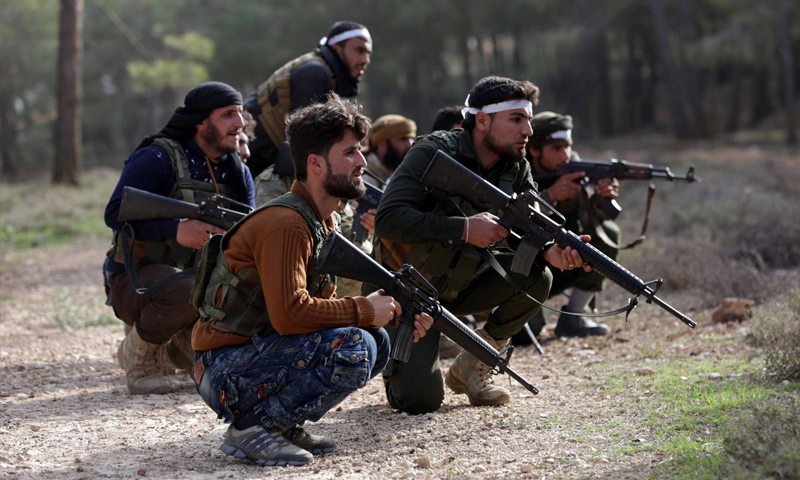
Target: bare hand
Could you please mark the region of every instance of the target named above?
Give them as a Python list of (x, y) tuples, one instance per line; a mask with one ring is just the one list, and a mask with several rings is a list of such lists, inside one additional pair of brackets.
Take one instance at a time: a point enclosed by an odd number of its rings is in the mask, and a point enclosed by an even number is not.
[(576, 197), (579, 192), (581, 187), (580, 184), (574, 181), (585, 176), (585, 172), (575, 172), (568, 174), (562, 175), (554, 184), (547, 189), (548, 195), (551, 201), (555, 202), (568, 200)]
[(415, 320), (414, 325), (415, 329), (414, 334), (414, 343), (418, 342), (420, 338), (424, 337), (433, 324), (433, 319), (429, 315), (424, 313), (420, 313), (415, 316)]
[(374, 227), (375, 216), (378, 210), (374, 209), (369, 209), (368, 211), (361, 214), (360, 218), (360, 222), (363, 227), (370, 233), (374, 233), (375, 230)]
[[(593, 268), (589, 265), (584, 263), (578, 252), (567, 246), (564, 250), (557, 245), (553, 245), (544, 252), (544, 259), (553, 266), (562, 270), (571, 270), (575, 268), (582, 267), (586, 272), (590, 272)], [(585, 242), (591, 241), (590, 235), (581, 235), (580, 238)]]
[(385, 326), (396, 317), (402, 315), (402, 308), (399, 303), (395, 302), (394, 298), (386, 295), (384, 290), (382, 289), (370, 294), (366, 297), (372, 305), (374, 313), (374, 317), (371, 326), (378, 328)]
[(598, 181), (595, 187), (595, 191), (600, 195), (611, 199), (615, 199), (619, 197), (619, 181), (615, 178), (605, 178)]
[(194, 249), (201, 249), (210, 238), (210, 234), (215, 233), (224, 234), (225, 230), (198, 220), (190, 219), (181, 219), (178, 225), (176, 237), (176, 241), (183, 246)]
[(467, 240), (471, 244), (481, 248), (485, 248), (494, 243), (502, 240), (509, 234), (508, 230), (498, 223), (499, 217), (495, 216), (488, 212), (482, 212), (467, 218), (469, 222), (465, 222), (465, 231), (462, 236), (462, 240)]

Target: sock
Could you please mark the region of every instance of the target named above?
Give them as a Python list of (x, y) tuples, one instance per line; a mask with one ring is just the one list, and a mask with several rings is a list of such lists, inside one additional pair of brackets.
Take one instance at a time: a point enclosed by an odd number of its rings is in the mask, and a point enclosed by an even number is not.
[(262, 424), (261, 420), (258, 417), (255, 413), (253, 409), (251, 409), (245, 413), (245, 414), (234, 420), (233, 424), (236, 429), (240, 430), (244, 430), (253, 426)]
[(587, 291), (573, 288), (566, 310), (577, 313), (583, 313), (596, 292)]

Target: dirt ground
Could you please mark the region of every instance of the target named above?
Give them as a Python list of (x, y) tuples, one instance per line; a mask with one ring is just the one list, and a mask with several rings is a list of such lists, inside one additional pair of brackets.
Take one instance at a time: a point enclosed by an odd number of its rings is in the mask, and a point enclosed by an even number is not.
[[(59, 250), (7, 255), (0, 279), (0, 479), (183, 478), (337, 478), (643, 478), (658, 464), (669, 460), (652, 448), (620, 460), (619, 449), (629, 444), (654, 441), (651, 431), (636, 420), (641, 413), (616, 407), (613, 397), (603, 393), (603, 373), (599, 379), (595, 368), (607, 358), (628, 359), (629, 371), (648, 366), (636, 353), (654, 336), (686, 337), (674, 354), (687, 357), (714, 354), (691, 342), (708, 322), (708, 312), (691, 312), (701, 325), (693, 331), (650, 305), (638, 308), (627, 325), (622, 318), (612, 319), (613, 335), (606, 339), (557, 341), (544, 334), (545, 356), (538, 355), (530, 346), (516, 350), (511, 365), (542, 391), (534, 396), (504, 375), (496, 380), (511, 388), (513, 403), (502, 407), (470, 407), (465, 396), (447, 393), (443, 408), (432, 414), (412, 417), (388, 407), (379, 378), (375, 379), (307, 430), (334, 437), (337, 449), (303, 467), (264, 468), (224, 455), (219, 448), (226, 426), (203, 404), (187, 377), (174, 377), (180, 392), (166, 395), (130, 396), (114, 354), (123, 336), (122, 324), (76, 328), (53, 326), (53, 319), (63, 310), (102, 297), (100, 266), (107, 244), (98, 240)], [(445, 373), (452, 361), (442, 362)]]

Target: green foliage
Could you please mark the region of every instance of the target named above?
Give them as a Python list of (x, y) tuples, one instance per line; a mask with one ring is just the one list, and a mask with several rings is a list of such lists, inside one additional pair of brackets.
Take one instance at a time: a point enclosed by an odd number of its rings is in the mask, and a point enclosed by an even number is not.
[(738, 421), (729, 423), (723, 442), (724, 461), (720, 462), (720, 478), (741, 479), (759, 478), (794, 479), (800, 478), (800, 401), (795, 397), (770, 399), (764, 402), (750, 405)]
[(800, 380), (800, 288), (796, 287), (785, 295), (757, 307), (754, 312), (754, 323), (751, 333), (751, 341), (765, 350), (767, 373), (779, 382), (784, 380), (795, 381)]

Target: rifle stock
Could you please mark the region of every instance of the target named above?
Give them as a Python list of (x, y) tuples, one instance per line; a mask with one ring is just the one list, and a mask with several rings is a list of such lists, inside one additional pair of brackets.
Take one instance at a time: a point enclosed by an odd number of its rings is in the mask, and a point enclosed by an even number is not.
[(507, 373), (535, 395), (539, 390), (507, 365), (514, 347), (510, 345), (499, 352), (447, 310), (438, 304), (436, 291), (429, 285), (419, 285), (425, 279), (409, 265), (405, 265), (397, 272), (390, 272), (338, 233), (332, 232), (324, 240), (316, 266), (324, 272), (370, 284), (382, 289), (399, 303), (402, 309), (398, 330), (392, 348), (392, 358), (404, 362), (408, 360), (413, 342), (414, 318), (417, 313), (426, 313), (434, 319), (433, 327), (446, 335), (485, 364), (502, 373)]
[(221, 207), (221, 202), (226, 202), (240, 204), (220, 195), (213, 195), (209, 200), (198, 205), (127, 186), (124, 187), (119, 211), (118, 220), (124, 223), (140, 220), (152, 220), (180, 218), (196, 219), (227, 230), (244, 217), (243, 213)]
[[(520, 195), (509, 196), (443, 152), (438, 151), (422, 178), (422, 183), (437, 188), (457, 194), (473, 201), (491, 205), (502, 212), (498, 222), (510, 231), (515, 228), (523, 233), (520, 245), (525, 259), (518, 262), (516, 257), (511, 269), (515, 272), (527, 275), (537, 254), (547, 241), (553, 240), (562, 248), (569, 246), (578, 252), (586, 264), (591, 265), (593, 269), (637, 297), (644, 294), (648, 303), (655, 303), (692, 328), (697, 325), (691, 319), (655, 295), (662, 282), (661, 279), (645, 283), (635, 275), (573, 233), (563, 228), (563, 216), (560, 224), (532, 207), (533, 200), (541, 202), (548, 209), (555, 210), (532, 191), (528, 190)], [(631, 303), (636, 304), (634, 298)]]

